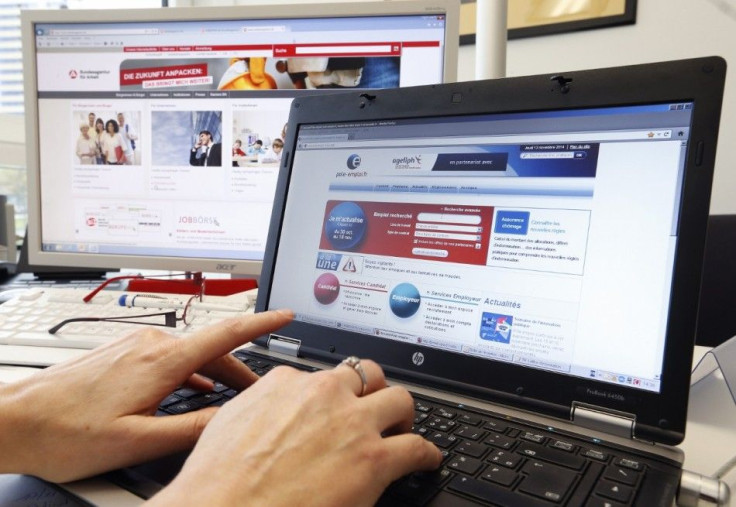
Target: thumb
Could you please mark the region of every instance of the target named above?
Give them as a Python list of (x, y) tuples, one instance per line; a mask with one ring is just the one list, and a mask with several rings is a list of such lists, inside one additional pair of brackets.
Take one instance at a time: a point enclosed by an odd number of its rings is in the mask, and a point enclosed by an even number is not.
[(207, 424), (217, 412), (218, 408), (214, 407), (210, 407), (183, 414), (153, 417), (149, 416), (138, 416), (133, 420), (131, 425), (140, 436), (137, 442), (137, 449), (139, 461), (146, 461), (157, 458), (176, 452), (193, 448)]

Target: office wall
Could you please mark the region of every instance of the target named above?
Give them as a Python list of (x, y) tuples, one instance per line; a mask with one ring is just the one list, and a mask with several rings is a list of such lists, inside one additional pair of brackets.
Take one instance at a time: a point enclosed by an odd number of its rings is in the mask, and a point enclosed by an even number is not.
[[(711, 208), (711, 214), (736, 214), (736, 106), (736, 2), (721, 0), (638, 0), (636, 25), (509, 41), (507, 57), (507, 76), (547, 73), (712, 55), (720, 55), (730, 63), (725, 93)], [(458, 80), (474, 79), (475, 46), (462, 46), (460, 50)]]

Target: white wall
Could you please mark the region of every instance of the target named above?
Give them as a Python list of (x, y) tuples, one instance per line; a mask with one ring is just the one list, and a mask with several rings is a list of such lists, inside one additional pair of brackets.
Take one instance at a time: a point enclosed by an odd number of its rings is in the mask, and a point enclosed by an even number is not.
[[(514, 40), (509, 42), (507, 57), (507, 76), (556, 73), (566, 71), (714, 55), (723, 56), (730, 65), (723, 105), (711, 209), (712, 214), (736, 213), (736, 5), (730, 0), (730, 15), (719, 8), (721, 0), (638, 0), (636, 24), (574, 33)], [(458, 80), (473, 80), (474, 74), (475, 46), (462, 46), (460, 50)]]

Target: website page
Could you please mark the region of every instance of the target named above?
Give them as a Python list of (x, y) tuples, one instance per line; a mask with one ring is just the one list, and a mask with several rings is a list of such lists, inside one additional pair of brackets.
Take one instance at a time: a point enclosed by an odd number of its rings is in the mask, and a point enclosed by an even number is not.
[(269, 306), (294, 308), (298, 319), (384, 338), (651, 390), (659, 390), (682, 167), (690, 114), (683, 104), (642, 110), (632, 108), (542, 115), (523, 120), (510, 117), (479, 120), (436, 121), (313, 127), (300, 131), (291, 180), (285, 216)]
[(443, 80), (444, 16), (416, 16), (170, 22), (36, 25), (39, 144), (43, 249), (49, 251), (262, 260), (291, 99), (307, 90), (369, 88), (439, 83)]

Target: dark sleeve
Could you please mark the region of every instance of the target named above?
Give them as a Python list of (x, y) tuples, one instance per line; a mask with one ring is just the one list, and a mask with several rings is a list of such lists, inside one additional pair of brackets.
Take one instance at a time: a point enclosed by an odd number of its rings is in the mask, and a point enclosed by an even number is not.
[(190, 165), (195, 166), (199, 166), (203, 165), (203, 159), (204, 157), (197, 158), (197, 150), (190, 150)]
[(210, 151), (208, 162), (208, 166), (222, 166), (222, 149), (221, 151), (222, 146), (221, 143), (214, 143)]

